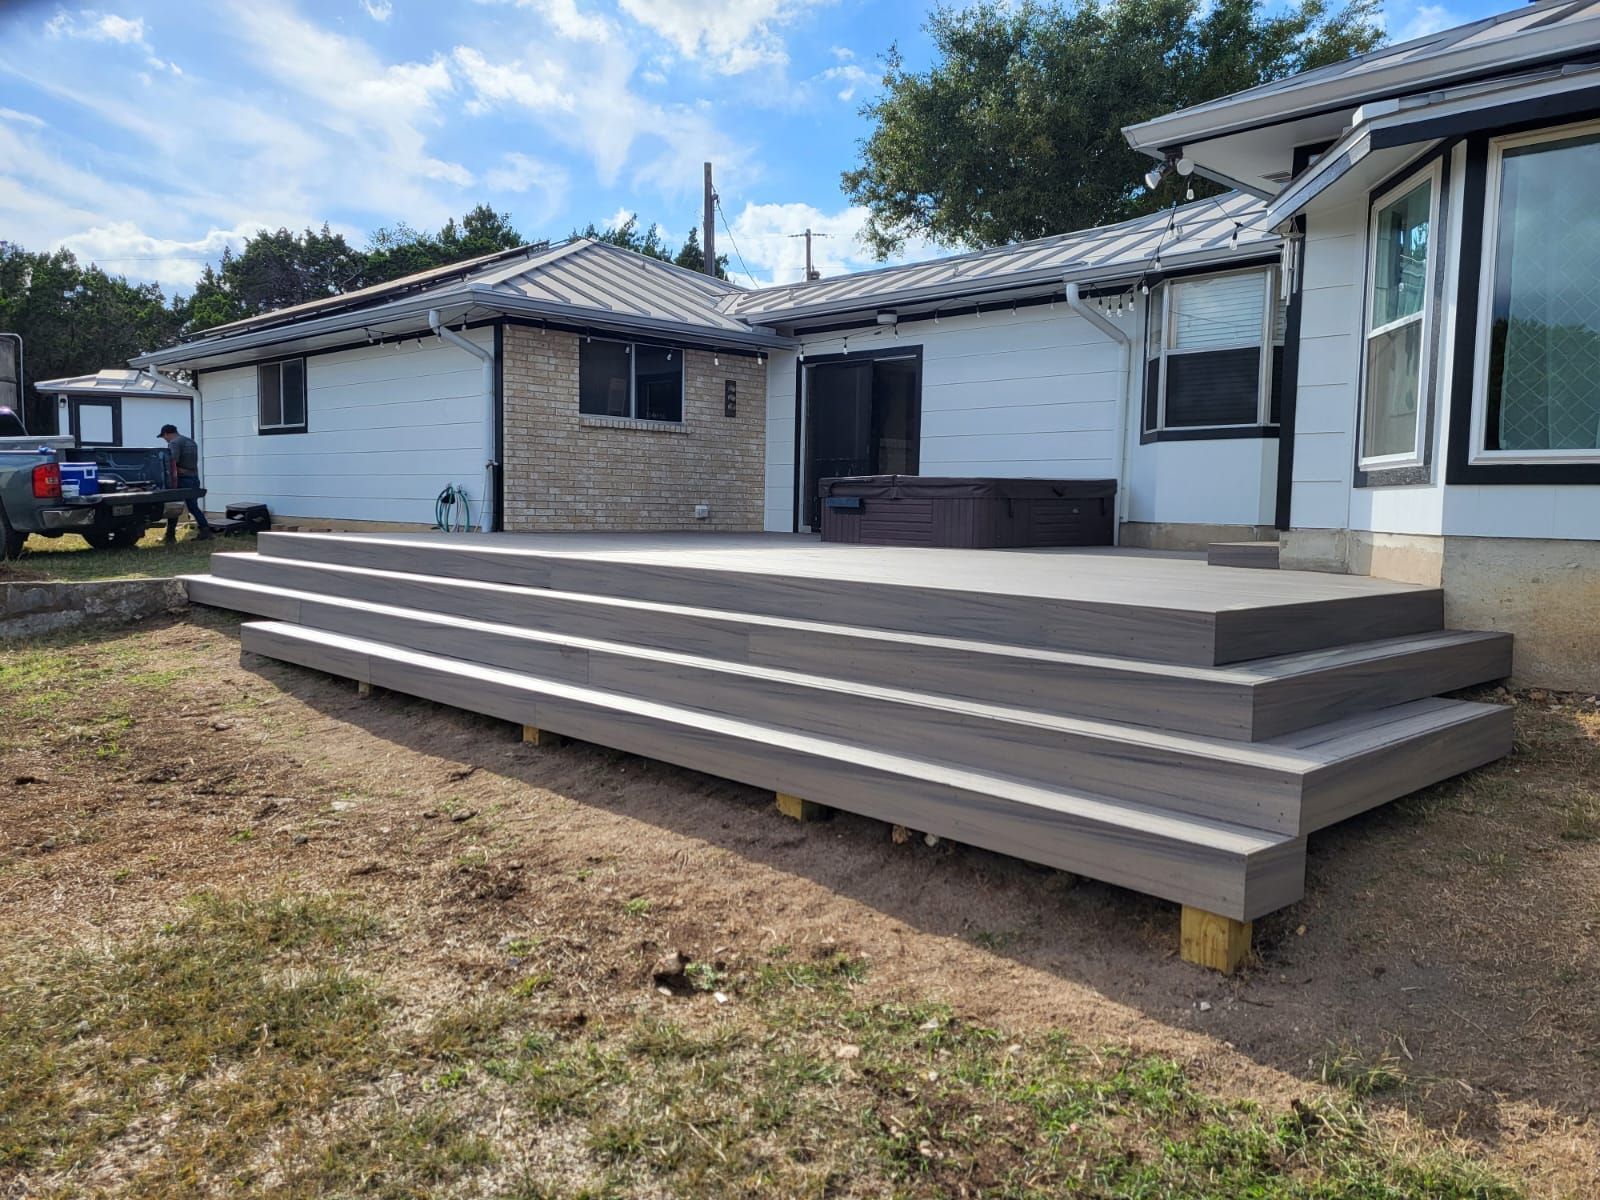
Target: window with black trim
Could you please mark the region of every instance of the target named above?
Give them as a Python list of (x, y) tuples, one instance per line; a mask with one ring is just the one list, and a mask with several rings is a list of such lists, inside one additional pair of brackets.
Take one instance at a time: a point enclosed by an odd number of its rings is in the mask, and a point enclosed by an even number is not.
[(1433, 273), (1431, 248), (1438, 204), (1440, 164), (1436, 162), (1426, 172), (1399, 185), (1374, 203), (1370, 220), (1364, 335), (1365, 347), (1362, 382), (1360, 465), (1363, 470), (1411, 466), (1422, 461), (1423, 415), (1430, 377), (1428, 329)]
[(305, 361), (302, 357), (261, 364), (258, 368), (258, 432), (264, 434), (302, 433), (307, 431), (307, 405), (305, 381)]
[(683, 353), (675, 348), (588, 338), (580, 342), (579, 413), (669, 423), (683, 422)]
[(1150, 290), (1148, 301), (1144, 428), (1146, 433), (1217, 431), (1219, 435), (1277, 425), (1281, 400), (1286, 305), (1280, 293), (1276, 267), (1171, 279)]
[(1593, 197), (1600, 184), (1600, 122), (1493, 140), (1489, 149), (1475, 382), (1473, 462), (1483, 464), (1600, 463), (1600, 250)]

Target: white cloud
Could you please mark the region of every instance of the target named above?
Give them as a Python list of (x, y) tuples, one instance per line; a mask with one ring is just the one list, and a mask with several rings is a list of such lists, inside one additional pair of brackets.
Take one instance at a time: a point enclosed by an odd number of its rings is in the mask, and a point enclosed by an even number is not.
[(232, 229), (211, 229), (201, 237), (189, 239), (155, 237), (145, 232), (132, 222), (121, 221), (92, 227), (63, 239), (61, 244), (85, 261), (96, 262), (112, 273), (152, 280), (169, 288), (186, 292), (191, 290), (205, 263), (216, 261), (228, 246), (238, 251), (258, 226), (251, 224)]
[(876, 76), (852, 62), (825, 69), (819, 76), (822, 80), (839, 85), (836, 94), (839, 100), (848, 102), (853, 99), (859, 89), (877, 82)]
[(746, 172), (751, 155), (720, 132), (712, 107), (704, 102), (669, 104), (645, 98), (634, 87), (642, 53), (606, 21), (576, 13), (569, 0), (526, 0), (518, 6), (542, 18), (523, 36), (524, 52), (518, 56), (515, 44), (496, 52), (458, 46), (450, 56), (469, 95), (467, 110), (477, 115), (504, 110), (534, 116), (549, 139), (590, 160), (600, 185), (611, 188), (627, 173), (632, 186), (652, 186), (672, 197), (699, 190), (700, 164), (707, 159), (717, 162), (720, 180), (730, 183)]
[[(870, 257), (860, 237), (869, 213), (864, 207), (852, 206), (830, 214), (805, 203), (747, 204), (732, 221), (733, 240), (750, 273), (737, 281), (757, 286), (802, 282), (805, 274), (805, 239), (794, 236), (808, 228), (813, 231), (813, 264), (824, 278), (883, 265)], [(914, 242), (892, 262), (912, 262), (937, 257), (943, 252), (923, 242)], [(733, 247), (719, 242), (719, 249), (730, 253), (730, 273), (738, 270), (740, 260), (732, 255)]]
[(619, 0), (619, 8), (635, 21), (666, 38), (685, 59), (709, 58), (711, 67), (723, 74), (739, 74), (763, 67), (783, 67), (790, 60), (780, 28), (825, 0)]
[(502, 104), (510, 103), (539, 113), (573, 111), (574, 98), (555, 82), (563, 73), (559, 65), (548, 63), (527, 63), (517, 60), (504, 63), (492, 63), (479, 50), (459, 45), (452, 51), (452, 60), (472, 91), (466, 110), (480, 115)]
[(119, 15), (91, 10), (85, 10), (75, 14), (61, 8), (45, 27), (50, 36), (135, 45), (143, 48), (146, 44), (143, 18), (127, 18)]
[(1443, 4), (1416, 3), (1412, 0), (1397, 0), (1387, 7), (1385, 20), (1393, 41), (1402, 42), (1425, 36), (1463, 23), (1464, 18), (1448, 9)]
[(520, 152), (507, 152), (502, 157), (500, 164), (484, 173), (484, 183), (494, 191), (529, 196), (538, 204), (533, 212), (521, 206), (518, 215), (522, 222), (539, 225), (553, 218), (565, 200), (570, 181), (568, 173), (564, 168)]
[(42, 128), (46, 123), (43, 119), (33, 114), (20, 111), (15, 109), (0, 107), (0, 120)]
[(381, 23), (387, 22), (393, 14), (392, 0), (360, 0), (361, 6), (370, 18)]

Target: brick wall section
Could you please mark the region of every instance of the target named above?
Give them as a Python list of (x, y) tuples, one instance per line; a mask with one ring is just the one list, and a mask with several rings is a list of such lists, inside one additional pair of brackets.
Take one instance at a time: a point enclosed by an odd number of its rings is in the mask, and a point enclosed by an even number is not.
[[(579, 336), (508, 324), (504, 336), (504, 525), (511, 531), (630, 530), (681, 530), (749, 531), (761, 529), (764, 473), (765, 367), (751, 356), (720, 355), (720, 366), (707, 351), (685, 350), (684, 423), (680, 426), (581, 416), (578, 409)], [(737, 417), (724, 416), (725, 381), (737, 383)], [(700, 502), (711, 505), (709, 520), (695, 520), (693, 508)]]

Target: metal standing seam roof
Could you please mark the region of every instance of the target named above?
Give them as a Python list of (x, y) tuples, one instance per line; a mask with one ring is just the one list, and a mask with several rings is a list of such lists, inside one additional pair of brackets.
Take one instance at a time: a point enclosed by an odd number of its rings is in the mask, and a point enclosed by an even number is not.
[(1127, 127), (1123, 132), (1133, 147), (1154, 151), (1158, 147), (1217, 136), (1259, 121), (1263, 109), (1273, 123), (1294, 119), (1310, 111), (1350, 106), (1470, 74), (1578, 53), (1600, 45), (1600, 0), (1541, 0), (1505, 12), (1270, 82)]
[(95, 373), (35, 382), (34, 388), (41, 393), (97, 394), (127, 396), (147, 396), (167, 398), (188, 399), (197, 394), (193, 389), (174, 380), (145, 371), (130, 369), (106, 368)]
[(1115, 225), (992, 248), (958, 256), (755, 291), (736, 292), (722, 302), (723, 312), (750, 322), (771, 323), (904, 303), (935, 302), (939, 299), (1060, 281), (1126, 278), (1151, 269), (1158, 255), (1163, 266), (1259, 255), (1276, 249), (1281, 239), (1259, 221), (1265, 204), (1255, 197), (1237, 192), (1160, 211)]
[(579, 237), (555, 246), (540, 245), (424, 273), (206, 330), (179, 345), (132, 359), (135, 366), (176, 365), (240, 355), (295, 339), (332, 338), (339, 333), (412, 327), (434, 308), (453, 321), (503, 314), (665, 336), (722, 340), (729, 346), (775, 347), (791, 344), (771, 327), (794, 316), (843, 313), (892, 301), (962, 300), (978, 294), (1082, 280), (1135, 276), (1151, 266), (1158, 249), (1163, 263), (1219, 262), (1276, 249), (1278, 238), (1260, 225), (1261, 200), (1235, 192), (1106, 227), (926, 262), (885, 268), (808, 283), (752, 291), (609, 244)]
[(718, 304), (741, 290), (734, 284), (601, 242), (579, 239), (527, 263), (502, 267), (467, 281), (479, 302), (493, 306), (497, 301), (585, 311), (602, 321), (607, 317), (701, 327), (707, 331), (749, 335), (750, 325), (723, 312)]
[(360, 308), (392, 300), (402, 294), (435, 282), (458, 283), (463, 278), (491, 268), (508, 260), (523, 261), (548, 249), (548, 243), (535, 243), (434, 268), (384, 282), (281, 308), (207, 328), (196, 333), (193, 340), (223, 336), (242, 331), (261, 328), (343, 308)]

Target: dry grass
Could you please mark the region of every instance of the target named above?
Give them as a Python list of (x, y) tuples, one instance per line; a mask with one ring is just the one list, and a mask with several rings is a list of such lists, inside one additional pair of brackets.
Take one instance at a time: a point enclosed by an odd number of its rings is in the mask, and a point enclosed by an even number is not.
[[(0, 1196), (719, 1196), (1441, 1198), (1589, 1195), (1595, 1138), (1577, 1114), (1594, 1078), (1595, 892), (1590, 889), (1600, 713), (1582, 701), (1521, 702), (1516, 758), (1336, 831), (1305, 903), (1263, 926), (1260, 965), (1231, 982), (1171, 962), (1166, 906), (956, 847), (894, 846), (885, 829), (849, 817), (808, 829), (782, 822), (749, 790), (585, 746), (537, 750), (493, 722), (391, 695), (359, 702), (346, 684), (277, 664), (237, 665), (234, 620), (198, 611), (192, 619), (0, 650), (0, 781), (14, 801), (0, 835), (0, 915), (29, 934), (0, 948)], [(650, 967), (669, 948), (694, 960), (663, 995)], [(1532, 936), (1519, 897), (1536, 895), (1548, 933)], [(1407, 919), (1378, 924), (1364, 905), (1388, 902)]]

